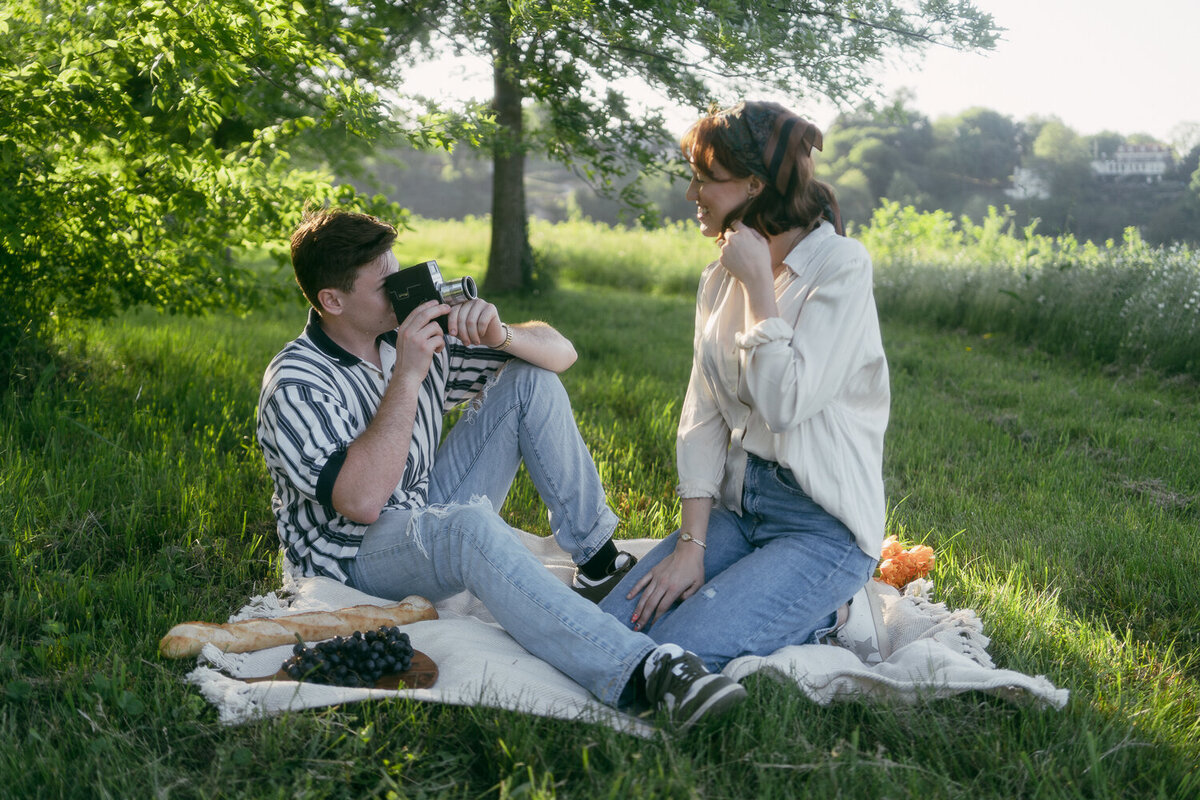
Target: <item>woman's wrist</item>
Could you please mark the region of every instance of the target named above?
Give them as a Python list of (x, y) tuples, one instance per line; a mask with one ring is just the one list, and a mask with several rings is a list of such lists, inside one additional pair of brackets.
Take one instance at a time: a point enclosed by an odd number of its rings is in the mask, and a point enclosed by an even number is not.
[(747, 292), (747, 302), (751, 326), (768, 319), (779, 316), (777, 301), (772, 284), (753, 293)]
[(701, 551), (707, 548), (707, 544), (704, 539), (693, 535), (690, 533), (682, 530), (679, 535), (679, 542), (685, 544), (696, 545)]

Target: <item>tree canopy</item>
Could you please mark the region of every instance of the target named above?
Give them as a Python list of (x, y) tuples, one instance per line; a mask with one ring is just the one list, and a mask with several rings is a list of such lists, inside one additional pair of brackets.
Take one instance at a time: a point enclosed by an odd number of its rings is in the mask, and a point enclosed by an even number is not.
[(183, 6), (168, 0), (9, 0), (0, 30), (0, 178), (6, 188), (0, 196), (0, 346), (7, 350), (20, 340), (39, 337), (53, 318), (100, 317), (140, 303), (179, 313), (200, 310), (215, 304), (244, 306), (258, 296), (258, 277), (228, 257), (232, 247), (285, 238), (306, 202), (356, 202), (352, 189), (333, 190), (327, 176), (295, 167), (291, 158), (312, 152), (327, 160), (350, 156), (388, 123), (388, 111), (361, 72), (362, 60), (383, 52), (387, 40), (379, 30), (348, 28), (289, 0), (215, 0)]
[[(416, 0), (406, 7), (421, 18), (435, 22), (435, 34), (409, 51), (413, 61), (450, 49), (487, 56), (493, 66), (495, 92), (485, 113), (494, 119), (493, 239), (487, 281), (492, 290), (526, 287), (532, 275), (522, 178), (525, 153), (536, 150), (574, 167), (597, 186), (621, 193), (628, 205), (642, 206), (640, 176), (655, 169), (674, 144), (657, 113), (639, 110), (617, 84), (631, 80), (653, 88), (672, 101), (703, 110), (713, 101), (729, 102), (746, 93), (768, 91), (798, 100), (815, 94), (843, 102), (870, 95), (871, 69), (889, 54), (939, 44), (968, 49), (991, 48), (997, 33), (991, 16), (978, 11), (969, 0), (872, 0), (817, 0), (798, 4), (767, 1), (683, 3), (675, 0), (573, 0), (552, 4), (492, 0), (464, 3), (459, 0)], [(543, 116), (537, 129), (527, 128), (522, 110), (524, 101), (533, 101)]]
[[(7, 190), (0, 198), (0, 347), (40, 336), (56, 318), (104, 316), (141, 303), (175, 312), (199, 311), (216, 304), (244, 306), (260, 295), (261, 277), (230, 256), (239, 246), (283, 241), (306, 203), (357, 204), (403, 222), (398, 206), (332, 186), (331, 171), (352, 166), (384, 132), (423, 144), (486, 143), (495, 159), (492, 203), (494, 230), (489, 283), (499, 289), (528, 286), (531, 275), (523, 182), (525, 154), (535, 148), (637, 205), (643, 202), (639, 177), (674, 148), (657, 113), (640, 111), (614, 85), (625, 78), (640, 81), (698, 109), (748, 90), (776, 90), (798, 100), (815, 93), (839, 100), (862, 96), (870, 87), (869, 68), (887, 53), (939, 43), (966, 48), (989, 47), (996, 36), (992, 20), (965, 0), (821, 0), (800, 4), (765, 2), (683, 4), (675, 0), (574, 0), (553, 4), (489, 0), (410, 0), (393, 4), (350, 0), (219, 0), (183, 5), (171, 0), (9, 0), (0, 30), (0, 176)], [(495, 91), (490, 104), (453, 116), (435, 108), (398, 124), (386, 99), (405, 67), (448, 48), (486, 54), (494, 65)], [(527, 102), (541, 110), (538, 125), (527, 126)]]
[(1036, 219), (1041, 232), (1095, 240), (1120, 239), (1126, 227), (1138, 227), (1150, 242), (1198, 241), (1200, 223), (1200, 178), (1195, 178), (1200, 144), (1189, 153), (1176, 152), (1174, 166), (1158, 177), (1133, 174), (1117, 179), (1098, 175), (1093, 163), (1114, 157), (1124, 145), (1167, 146), (1144, 134), (1107, 131), (1084, 136), (1055, 117), (1015, 120), (990, 109), (976, 107), (932, 121), (906, 106), (909, 98), (901, 94), (890, 107), (876, 111), (865, 108), (841, 115), (827, 131), (825, 150), (817, 164), (818, 176), (835, 184), (846, 219), (864, 224), (885, 199), (927, 211), (939, 209), (981, 221), (989, 207), (1008, 207), (1021, 227)]

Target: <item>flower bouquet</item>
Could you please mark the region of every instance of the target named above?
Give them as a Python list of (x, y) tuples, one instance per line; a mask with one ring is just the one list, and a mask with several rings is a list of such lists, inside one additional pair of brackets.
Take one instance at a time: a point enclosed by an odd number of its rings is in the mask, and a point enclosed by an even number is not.
[(933, 567), (935, 560), (934, 551), (927, 545), (915, 545), (906, 549), (900, 544), (895, 536), (888, 536), (883, 543), (877, 579), (900, 590), (913, 580), (925, 577)]

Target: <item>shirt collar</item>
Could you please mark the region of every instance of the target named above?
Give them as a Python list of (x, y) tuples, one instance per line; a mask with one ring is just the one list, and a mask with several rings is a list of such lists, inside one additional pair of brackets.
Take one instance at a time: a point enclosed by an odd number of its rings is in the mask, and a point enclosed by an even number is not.
[[(331, 339), (323, 329), (320, 316), (315, 309), (310, 308), (305, 331), (307, 336), (319, 350), (343, 367), (351, 367), (361, 363), (361, 359), (347, 351)], [(392, 330), (378, 336), (376, 342), (385, 342), (394, 349), (397, 341), (397, 331)]]
[(822, 219), (819, 225), (799, 242), (784, 258), (784, 262), (794, 274), (800, 275), (804, 263), (813, 249), (830, 236), (836, 235), (833, 225), (826, 220)]

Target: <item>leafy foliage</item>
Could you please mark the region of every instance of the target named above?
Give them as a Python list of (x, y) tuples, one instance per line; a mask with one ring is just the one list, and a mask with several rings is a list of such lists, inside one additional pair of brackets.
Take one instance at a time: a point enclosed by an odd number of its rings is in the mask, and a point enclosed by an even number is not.
[(1200, 242), (1200, 183), (1188, 186), (1197, 169), (1195, 154), (1179, 152), (1182, 158), (1158, 180), (1148, 182), (1139, 174), (1106, 179), (1095, 174), (1093, 160), (1110, 158), (1123, 145), (1158, 144), (1144, 134), (1122, 134), (1111, 131), (1088, 135), (1079, 134), (1057, 118), (1031, 118), (1018, 121), (987, 108), (976, 107), (932, 120), (908, 107), (910, 97), (901, 92), (886, 109), (861, 108), (841, 115), (826, 133), (825, 148), (817, 162), (818, 176), (836, 186), (845, 219), (862, 224), (889, 200), (928, 212), (941, 210), (982, 223), (990, 208), (1011, 204), (1022, 227), (1036, 220), (1041, 231), (1097, 241), (1121, 237), (1125, 228), (1133, 226), (1151, 243)]
[[(451, 0), (416, 0), (414, 14), (437, 22), (438, 35), (413, 48), (414, 59), (441, 52), (447, 40), (454, 49), (488, 56), (498, 79), (491, 109), (499, 122), (490, 143), (497, 163), (493, 213), (493, 247), (488, 280), (494, 288), (528, 287), (531, 278), (523, 196), (519, 193), (520, 168), (508, 170), (506, 162), (536, 149), (576, 169), (594, 185), (641, 212), (642, 222), (653, 223), (658, 217), (642, 192), (642, 176), (664, 169), (662, 157), (675, 149), (659, 112), (639, 108), (620, 87), (622, 80), (641, 83), (680, 103), (702, 110), (717, 99), (727, 102), (747, 92), (781, 93), (796, 100), (817, 93), (840, 102), (859, 99), (871, 93), (870, 69), (888, 53), (938, 43), (969, 49), (989, 48), (996, 38), (993, 20), (964, 0), (852, 2), (825, 0), (795, 4), (768, 1), (687, 3), (670, 0), (576, 0), (553, 4), (498, 0), (467, 4)], [(528, 122), (510, 110), (524, 99), (534, 100), (540, 116)]]
[(1153, 247), (1131, 227), (1120, 242), (1081, 243), (1069, 234), (1055, 237), (1035, 233), (1036, 221), (1017, 231), (1012, 212), (992, 209), (979, 224), (941, 211), (925, 212), (887, 200), (876, 211), (869, 226), (855, 232), (871, 252), (876, 264), (876, 295), (882, 315), (990, 336), (1004, 333), (1048, 353), (1068, 355), (1093, 364), (1146, 366), (1164, 373), (1200, 378), (1200, 252), (1181, 244)]
[(219, 305), (243, 309), (260, 296), (261, 280), (230, 257), (239, 246), (284, 238), (305, 202), (357, 202), (352, 188), (332, 189), (326, 176), (294, 167), (293, 154), (349, 154), (383, 125), (386, 110), (368, 83), (356, 81), (355, 64), (345, 53), (369, 54), (382, 37), (376, 30), (339, 28), (335, 17), (310, 15), (300, 2), (228, 0), (180, 6), (169, 0), (15, 0), (0, 27), (0, 177), (6, 189), (0, 200), (0, 348), (9, 349), (17, 340), (40, 337), (55, 318), (97, 318), (140, 304), (188, 314)]

